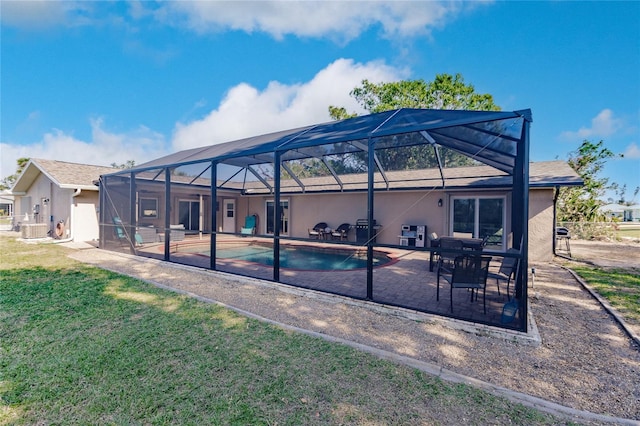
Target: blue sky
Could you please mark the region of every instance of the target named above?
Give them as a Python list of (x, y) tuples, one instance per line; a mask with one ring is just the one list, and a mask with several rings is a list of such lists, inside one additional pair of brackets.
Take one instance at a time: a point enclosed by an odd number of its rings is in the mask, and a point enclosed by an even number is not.
[(640, 2), (348, 2), (145, 2), (1, 1), (0, 178), (12, 174), (18, 157), (46, 158), (101, 165), (133, 160), (138, 164), (175, 151), (329, 120), (329, 104), (364, 113), (348, 93), (365, 78), (375, 82), (415, 79), (431, 80), (439, 73), (460, 74), (481, 93), (490, 93), (503, 110), (532, 109), (531, 156), (532, 161), (563, 159), (585, 139), (605, 142), (606, 147), (625, 156), (609, 162), (602, 175), (628, 187), (627, 199), (631, 199), (640, 179)]

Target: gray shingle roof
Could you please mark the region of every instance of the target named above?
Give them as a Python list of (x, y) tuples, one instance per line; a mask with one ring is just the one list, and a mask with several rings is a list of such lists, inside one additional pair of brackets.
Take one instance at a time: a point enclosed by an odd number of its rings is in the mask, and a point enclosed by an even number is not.
[[(446, 189), (482, 188), (487, 189), (504, 189), (512, 186), (512, 177), (506, 173), (484, 165), (477, 166), (444, 168)], [(530, 175), (529, 184), (531, 188), (552, 188), (558, 186), (581, 186), (583, 182), (579, 175), (564, 161), (530, 162)], [(442, 188), (442, 180), (438, 168), (413, 170), (391, 171), (386, 173), (390, 190), (411, 190), (423, 188)], [(340, 179), (342, 186), (331, 176), (306, 177), (300, 179), (305, 192), (367, 191), (367, 173), (341, 174)], [(256, 180), (247, 181), (241, 180), (218, 180), (218, 188), (244, 192), (248, 194), (268, 194), (272, 190)], [(210, 179), (202, 177), (195, 179), (189, 176), (173, 175), (171, 179), (172, 183), (206, 187), (210, 186)], [(280, 190), (284, 193), (300, 193), (304, 190), (292, 179), (282, 179)], [(151, 180), (161, 184), (164, 180), (164, 174), (142, 172), (136, 175), (141, 180)], [(375, 189), (386, 189), (386, 183), (377, 171), (374, 176)], [(266, 179), (267, 183), (273, 188), (273, 179)]]
[(67, 162), (54, 160), (40, 159), (31, 159), (20, 176), (18, 178), (11, 192), (20, 192), (27, 191), (39, 173), (43, 173), (54, 183), (62, 188), (78, 188), (97, 191), (98, 187), (93, 182), (99, 179), (100, 175), (105, 174), (112, 173), (118, 169), (110, 167), (81, 164)]

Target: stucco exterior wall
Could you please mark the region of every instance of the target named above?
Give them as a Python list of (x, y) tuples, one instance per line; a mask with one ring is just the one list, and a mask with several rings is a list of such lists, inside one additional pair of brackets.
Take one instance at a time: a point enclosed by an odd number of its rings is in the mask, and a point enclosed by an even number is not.
[[(376, 242), (384, 244), (398, 244), (402, 224), (426, 225), (428, 233), (434, 232), (440, 235), (449, 235), (450, 196), (480, 195), (476, 192), (441, 192), (409, 191), (407, 192), (377, 192), (374, 199), (375, 219), (382, 228)], [(320, 222), (327, 222), (330, 227), (335, 228), (342, 223), (355, 224), (357, 219), (367, 218), (367, 193), (333, 193), (313, 194), (282, 195), (282, 200), (289, 200), (289, 236), (303, 238), (308, 237), (308, 229)], [(532, 189), (530, 193), (529, 218), (529, 256), (531, 261), (536, 262), (552, 260), (553, 210), (553, 189)], [(237, 214), (238, 226), (242, 225), (247, 214), (259, 214), (258, 233), (266, 233), (266, 219), (265, 206), (266, 200), (272, 200), (273, 196), (237, 197)], [(509, 193), (492, 191), (480, 193), (484, 196), (506, 195), (506, 204), (505, 229), (507, 247), (512, 246), (511, 233), (511, 197)], [(443, 199), (443, 206), (439, 207), (437, 202)], [(349, 238), (353, 241), (355, 237), (352, 232)]]
[[(380, 192), (375, 194), (374, 205), (376, 223), (382, 226), (376, 241), (383, 244), (398, 244), (402, 224), (426, 225), (429, 233), (435, 232), (439, 235), (447, 234), (447, 197), (440, 192), (413, 191), (411, 192)], [(367, 215), (367, 193), (333, 193), (319, 194), (282, 195), (282, 200), (289, 200), (290, 210), (289, 235), (295, 237), (308, 237), (308, 229), (320, 222), (325, 222), (334, 229), (343, 223), (355, 224), (358, 219), (365, 219)], [(265, 233), (265, 203), (274, 197), (254, 197), (240, 198), (238, 202), (238, 218), (242, 220), (246, 214), (259, 214), (259, 233)], [(443, 206), (438, 206), (439, 199), (443, 199)]]
[[(26, 194), (16, 197), (16, 211), (17, 221), (22, 224), (33, 223), (47, 223), (49, 230), (54, 230), (56, 223), (61, 220), (64, 221), (68, 228), (71, 211), (70, 202), (71, 195), (73, 191), (69, 189), (62, 189), (55, 185), (44, 174), (40, 174), (26, 192)], [(34, 208), (37, 204), (38, 208), (38, 213), (36, 214)]]
[(553, 257), (553, 241), (554, 235), (553, 208), (553, 189), (531, 189), (529, 199), (529, 243), (528, 247), (529, 253), (529, 260), (532, 262), (544, 262), (551, 261)]
[[(511, 235), (511, 197), (509, 192), (491, 191), (422, 191), (388, 192), (376, 192), (374, 199), (375, 219), (382, 227), (376, 242), (384, 244), (398, 244), (402, 224), (426, 225), (428, 234), (449, 235), (451, 196), (505, 196), (506, 213), (504, 230), (508, 247), (512, 246)], [(307, 238), (309, 229), (319, 222), (327, 222), (330, 227), (335, 228), (344, 223), (354, 224), (367, 216), (367, 193), (313, 193), (308, 194), (283, 195), (280, 199), (289, 201), (288, 237)], [(553, 229), (553, 189), (532, 189), (530, 193), (529, 214), (529, 254), (531, 262), (544, 262), (552, 259)], [(218, 230), (222, 228), (223, 200), (233, 198), (236, 202), (235, 228), (238, 233), (247, 215), (258, 214), (258, 234), (266, 234), (266, 202), (273, 199), (273, 195), (261, 196), (244, 196), (220, 190), (217, 196), (220, 208), (216, 213)], [(88, 206), (82, 206), (78, 199), (77, 216), (87, 217), (80, 226), (97, 230), (95, 210), (90, 207), (92, 201), (87, 201)], [(178, 223), (178, 200), (199, 200), (199, 195), (176, 188), (171, 197), (175, 207), (171, 215), (171, 223)], [(156, 220), (145, 219), (161, 229), (164, 225), (164, 193), (157, 193), (159, 214)], [(209, 198), (205, 195), (202, 199), (205, 204), (200, 207), (203, 212), (203, 231), (209, 231)], [(88, 231), (81, 238), (98, 238)], [(355, 241), (355, 234), (352, 230), (350, 240)], [(442, 199), (442, 206), (437, 205)]]

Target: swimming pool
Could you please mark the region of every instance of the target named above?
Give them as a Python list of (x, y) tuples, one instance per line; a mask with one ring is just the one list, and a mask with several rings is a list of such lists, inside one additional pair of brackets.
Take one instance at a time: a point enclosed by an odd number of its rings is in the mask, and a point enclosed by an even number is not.
[[(280, 268), (307, 270), (346, 270), (366, 268), (367, 264), (366, 256), (349, 250), (332, 250), (298, 246), (294, 247), (280, 247)], [(269, 266), (273, 266), (273, 247), (258, 245), (222, 248), (216, 250), (217, 259), (235, 259), (258, 263)], [(383, 265), (391, 261), (389, 257), (381, 253), (374, 253), (373, 267)], [(209, 251), (199, 251), (200, 254), (209, 255)]]

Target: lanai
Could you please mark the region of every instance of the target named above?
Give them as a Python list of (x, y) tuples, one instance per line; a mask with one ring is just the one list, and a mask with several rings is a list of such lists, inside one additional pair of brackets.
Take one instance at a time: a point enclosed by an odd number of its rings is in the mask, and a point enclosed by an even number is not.
[[(220, 240), (237, 233), (221, 231), (226, 206), (219, 203), (221, 194), (234, 194), (249, 205), (251, 197), (270, 197), (273, 212), (265, 214), (263, 221), (271, 221), (271, 228), (261, 236), (272, 240), (273, 262), (270, 279), (281, 282), (280, 253), (282, 243), (303, 240), (307, 235), (290, 235), (282, 230), (288, 223), (273, 219), (284, 217), (288, 206), (281, 201), (287, 194), (302, 193), (308, 196), (351, 196), (362, 201), (363, 218), (368, 225), (366, 242), (356, 244), (366, 250), (368, 264), (360, 279), (366, 288), (364, 299), (374, 300), (374, 249), (390, 245), (375, 241), (376, 200), (394, 192), (409, 191), (428, 193), (461, 186), (455, 176), (462, 157), (470, 159), (466, 164), (484, 164), (483, 174), (475, 179), (485, 181), (484, 190), (510, 187), (508, 201), (509, 245), (519, 250), (520, 266), (516, 284), (521, 320), (516, 329), (527, 330), (526, 274), (528, 257), (529, 127), (532, 113), (528, 110), (510, 112), (402, 109), (283, 131), (210, 146), (181, 151), (118, 173), (102, 176), (101, 181), (101, 244), (103, 248), (132, 251), (144, 255), (136, 246), (134, 236), (141, 225), (160, 222), (163, 259), (172, 260), (172, 241), (180, 238), (175, 225), (177, 215), (197, 219), (198, 236), (206, 235), (209, 246), (209, 269), (218, 269), (216, 253)], [(116, 242), (114, 216), (121, 221), (129, 243)], [(413, 179), (411, 172), (416, 169), (432, 171), (429, 179)], [(322, 185), (313, 185), (314, 180), (322, 179)], [(430, 251), (428, 247), (415, 250)]]

